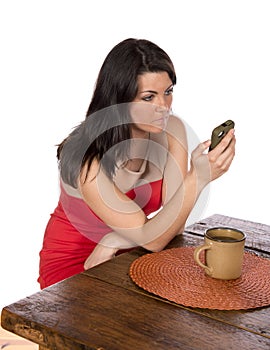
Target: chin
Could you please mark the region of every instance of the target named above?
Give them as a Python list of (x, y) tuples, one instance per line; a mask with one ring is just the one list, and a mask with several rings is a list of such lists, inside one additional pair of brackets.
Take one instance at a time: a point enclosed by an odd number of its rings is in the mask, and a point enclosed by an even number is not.
[(152, 133), (156, 133), (155, 134), (161, 133), (166, 130), (166, 127), (152, 127), (150, 131), (148, 132)]

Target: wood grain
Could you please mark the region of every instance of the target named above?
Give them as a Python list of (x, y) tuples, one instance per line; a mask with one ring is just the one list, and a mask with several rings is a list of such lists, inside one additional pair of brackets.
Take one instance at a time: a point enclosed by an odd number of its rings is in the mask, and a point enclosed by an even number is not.
[[(167, 248), (186, 246), (195, 246), (201, 244), (203, 240), (203, 235), (206, 228), (220, 225), (238, 228), (252, 233), (253, 238), (249, 237), (249, 247), (246, 249), (254, 252), (252, 244), (256, 247), (255, 252), (261, 256), (270, 256), (267, 252), (270, 248), (268, 245), (268, 240), (263, 244), (265, 237), (270, 230), (270, 227), (266, 225), (251, 223), (249, 228), (249, 222), (231, 218), (220, 215), (215, 215), (187, 228), (184, 234), (176, 237), (168, 246)], [(245, 329), (263, 336), (270, 338), (270, 307), (265, 307), (252, 310), (238, 311), (226, 311), (188, 308), (189, 310), (220, 321), (233, 325), (238, 328)], [(129, 276), (129, 266), (134, 260), (143, 254), (150, 253), (140, 248), (130, 253), (124, 254), (104, 264), (98, 266), (85, 272), (88, 275), (115, 285), (121, 286), (132, 291), (143, 294), (149, 297), (156, 297), (135, 285)], [(258, 250), (259, 246), (264, 247), (264, 250)], [(175, 305), (181, 307), (181, 305)]]
[(235, 218), (230, 217), (218, 214), (213, 215), (208, 218), (204, 219), (199, 222), (189, 226), (184, 231), (193, 235), (203, 236), (206, 229), (213, 227), (220, 226), (225, 226), (235, 228), (243, 231), (246, 235), (246, 242), (245, 247), (249, 250), (258, 251), (261, 256), (269, 256), (270, 250), (270, 226), (263, 224), (241, 219)]
[(4, 308), (2, 316), (2, 323), (12, 331), (22, 336), (26, 336), (47, 349), (75, 350), (102, 349), (122, 350), (139, 349), (158, 349), (162, 350), (183, 349), (197, 350), (228, 349), (267, 349), (270, 345), (270, 339), (264, 338), (252, 333), (195, 313), (158, 300), (154, 298), (147, 298), (143, 295), (96, 279), (92, 279), (85, 275), (77, 275), (76, 278), (69, 279), (8, 307)]
[[(153, 295), (143, 290), (133, 283), (129, 276), (129, 266), (134, 260), (148, 252), (140, 247), (128, 253), (123, 254), (103, 264), (54, 285), (4, 308), (2, 312), (1, 321), (3, 328), (34, 342), (40, 345), (39, 350), (91, 350), (128, 349), (162, 350), (181, 349), (185, 350), (240, 349), (270, 349), (270, 307), (245, 311), (223, 311), (189, 308), (178, 305)], [(188, 227), (183, 235), (177, 236), (166, 248), (185, 246), (195, 246), (202, 243), (205, 228), (221, 225), (242, 229), (247, 235), (246, 249), (254, 251), (261, 256), (270, 257), (269, 226), (219, 215), (214, 215)]]

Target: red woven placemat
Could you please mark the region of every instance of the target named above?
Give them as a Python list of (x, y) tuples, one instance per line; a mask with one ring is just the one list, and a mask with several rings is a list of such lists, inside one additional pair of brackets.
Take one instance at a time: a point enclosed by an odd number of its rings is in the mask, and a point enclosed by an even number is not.
[(182, 247), (169, 249), (156, 253), (147, 254), (137, 259), (131, 264), (129, 272), (131, 279), (140, 287), (147, 291), (166, 299), (185, 306), (200, 308), (227, 310), (251, 309), (270, 305), (270, 260), (245, 251), (243, 265), (243, 269), (241, 277), (235, 280), (220, 280), (209, 277), (205, 274), (203, 269), (196, 264), (193, 257), (194, 247)]

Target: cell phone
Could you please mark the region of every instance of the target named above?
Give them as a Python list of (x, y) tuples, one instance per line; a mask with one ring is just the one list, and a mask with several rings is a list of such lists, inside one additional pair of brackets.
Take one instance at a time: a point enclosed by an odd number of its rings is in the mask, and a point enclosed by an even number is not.
[(223, 138), (229, 131), (230, 129), (234, 128), (235, 124), (232, 120), (227, 120), (227, 121), (223, 123), (217, 127), (212, 131), (211, 140), (211, 144), (209, 148), (209, 151), (213, 150), (219, 143)]

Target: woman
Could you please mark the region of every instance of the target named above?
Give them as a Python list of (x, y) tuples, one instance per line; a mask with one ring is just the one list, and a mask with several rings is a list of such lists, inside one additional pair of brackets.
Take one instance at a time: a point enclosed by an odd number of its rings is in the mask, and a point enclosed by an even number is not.
[(174, 236), (183, 231), (187, 219), (204, 187), (227, 171), (233, 159), (235, 150), (235, 138), (233, 130), (229, 132), (215, 149), (207, 153), (210, 141), (202, 142), (192, 153), (189, 167), (185, 127), (179, 119), (171, 114), (173, 86), (177, 83), (173, 64), (167, 54), (155, 44), (146, 40), (127, 39), (115, 46), (107, 56), (101, 68), (86, 118), (58, 147), (61, 192), (59, 202), (47, 225), (42, 249), (40, 253), (40, 274), (39, 281), (42, 288), (108, 260), (123, 249), (141, 246), (150, 251), (156, 252), (162, 250)]

